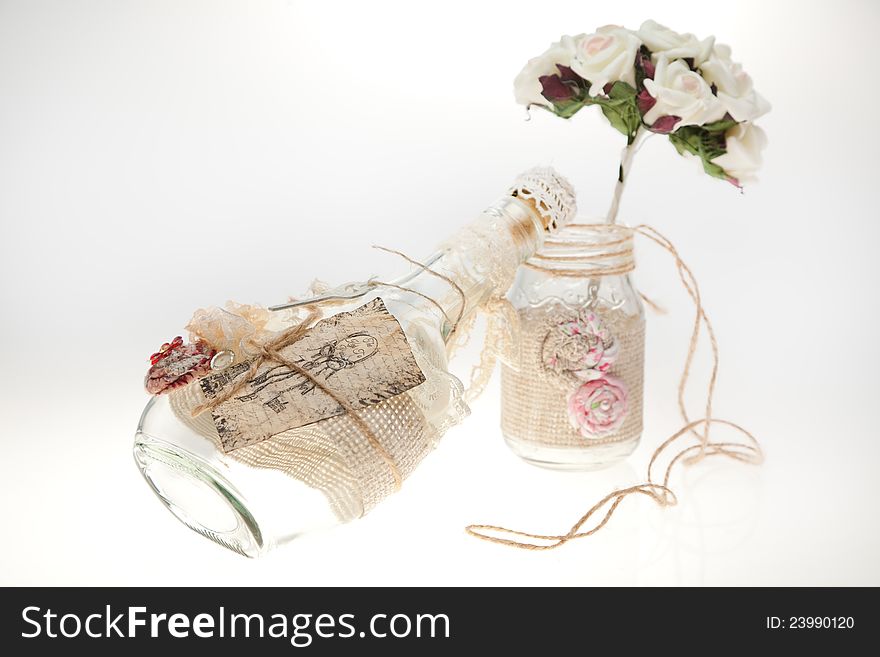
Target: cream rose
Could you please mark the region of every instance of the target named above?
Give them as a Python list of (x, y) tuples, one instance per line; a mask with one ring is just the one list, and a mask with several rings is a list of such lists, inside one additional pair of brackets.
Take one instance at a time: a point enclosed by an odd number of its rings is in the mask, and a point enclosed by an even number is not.
[(576, 39), (581, 37), (572, 37), (567, 35), (562, 37), (560, 41), (552, 44), (548, 50), (540, 56), (530, 59), (514, 80), (514, 93), (516, 102), (528, 106), (535, 104), (546, 106), (550, 104), (548, 100), (542, 96), (542, 87), (539, 78), (548, 75), (559, 74), (557, 64), (569, 67), (575, 52)]
[(656, 102), (644, 115), (644, 120), (647, 125), (653, 125), (658, 118), (665, 116), (675, 116), (681, 118), (676, 127), (688, 125), (701, 125), (721, 119), (725, 113), (725, 108), (714, 95), (709, 85), (699, 74), (693, 71), (682, 60), (670, 61), (665, 56), (658, 58), (654, 79), (645, 79), (644, 84), (647, 91)]
[(742, 68), (741, 64), (731, 61), (731, 47), (719, 43), (714, 49), (708, 60), (701, 65), (702, 76), (708, 83), (716, 86), (718, 99), (725, 108), (736, 121), (752, 121), (766, 113), (770, 110), (770, 105), (763, 97), (754, 90), (751, 78)]
[(661, 56), (671, 60), (682, 58), (693, 58), (695, 66), (699, 66), (710, 57), (714, 43), (714, 37), (709, 37), (701, 41), (694, 35), (689, 33), (681, 34), (652, 20), (644, 22), (636, 33), (638, 37), (653, 54), (656, 60)]
[(576, 51), (571, 63), (572, 70), (590, 83), (589, 95), (594, 96), (601, 94), (606, 84), (618, 81), (624, 81), (635, 87), (635, 59), (642, 42), (630, 31), (618, 26), (606, 26), (598, 29), (595, 33), (578, 37), (576, 41)]
[(767, 142), (766, 133), (759, 127), (750, 123), (743, 123), (730, 128), (725, 135), (726, 145), (726, 153), (713, 159), (712, 162), (723, 168), (726, 173), (735, 179), (733, 182), (738, 185), (745, 183), (752, 182), (756, 179), (756, 173), (762, 163), (762, 152)]

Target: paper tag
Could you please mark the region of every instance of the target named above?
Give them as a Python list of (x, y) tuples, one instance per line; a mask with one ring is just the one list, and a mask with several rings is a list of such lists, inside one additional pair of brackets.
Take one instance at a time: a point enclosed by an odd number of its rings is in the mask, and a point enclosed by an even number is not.
[[(286, 359), (297, 364), (355, 409), (373, 405), (423, 383), (426, 379), (416, 362), (399, 322), (387, 310), (381, 298), (377, 298), (352, 311), (340, 313), (319, 322), (297, 341), (278, 352)], [(234, 397), (214, 408), (212, 414), (225, 453), (266, 439), (278, 433), (344, 413), (343, 407), (310, 380), (285, 365), (267, 360)], [(249, 370), (251, 361), (234, 365), (221, 372), (201, 379), (199, 383), (208, 400), (212, 399)]]

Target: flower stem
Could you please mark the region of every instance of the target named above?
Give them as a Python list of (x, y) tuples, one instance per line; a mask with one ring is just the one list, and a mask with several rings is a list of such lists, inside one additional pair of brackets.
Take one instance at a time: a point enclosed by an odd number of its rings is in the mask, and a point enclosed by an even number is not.
[(616, 223), (621, 197), (630, 171), (632, 160), (634, 155), (640, 147), (642, 142), (648, 132), (640, 127), (633, 140), (623, 149), (620, 162), (617, 182), (614, 191), (610, 208), (606, 217), (606, 223), (611, 224)]

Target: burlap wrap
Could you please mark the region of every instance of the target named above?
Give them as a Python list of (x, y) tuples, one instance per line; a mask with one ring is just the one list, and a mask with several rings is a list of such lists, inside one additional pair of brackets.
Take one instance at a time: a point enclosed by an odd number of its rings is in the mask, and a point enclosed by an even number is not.
[[(264, 441), (237, 449), (226, 456), (251, 467), (277, 470), (323, 492), (337, 517), (344, 522), (359, 518), (397, 489), (393, 473), (350, 416), (341, 415), (275, 435)], [(422, 363), (428, 381), (414, 389), (358, 411), (376, 438), (392, 458), (402, 479), (406, 478), (432, 449), (446, 428), (467, 414), (468, 410), (461, 399), (461, 385), (454, 377)], [(170, 405), (176, 416), (192, 430), (209, 440), (220, 451), (220, 439), (209, 412), (192, 417), (191, 410), (206, 401), (199, 387), (192, 385), (170, 394)], [(452, 398), (443, 419), (428, 420), (422, 408), (433, 392), (444, 391)]]
[(612, 434), (587, 440), (572, 427), (567, 414), (567, 400), (575, 383), (546, 369), (542, 357), (542, 346), (544, 338), (560, 316), (571, 315), (577, 311), (564, 305), (553, 303), (519, 310), (520, 352), (518, 368), (503, 364), (501, 378), (502, 399), (501, 422), (504, 434), (519, 441), (554, 447), (570, 447), (583, 449), (618, 442), (638, 439), (642, 432), (645, 322), (643, 317), (630, 315), (614, 310), (605, 312), (601, 306), (596, 309), (619, 343), (619, 353), (609, 373), (625, 382), (628, 392), (628, 411), (622, 426)]

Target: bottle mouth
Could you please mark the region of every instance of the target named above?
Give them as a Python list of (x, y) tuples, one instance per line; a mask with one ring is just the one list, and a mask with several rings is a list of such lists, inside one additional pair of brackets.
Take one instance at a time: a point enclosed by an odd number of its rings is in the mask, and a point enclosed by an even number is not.
[(186, 526), (218, 544), (246, 557), (256, 557), (264, 551), (265, 546), (258, 524), (249, 512), (241, 496), (229, 482), (198, 456), (138, 431), (133, 451), (136, 462), (143, 476), (162, 503)]
[(551, 167), (535, 167), (520, 174), (509, 189), (508, 194), (525, 202), (532, 206), (539, 216), (544, 230), (552, 232), (568, 224), (576, 215), (577, 209), (575, 192), (570, 182)]
[(633, 231), (630, 227), (614, 224), (584, 222), (569, 224), (545, 240), (542, 248), (524, 264), (528, 267), (541, 270), (545, 270), (563, 275), (568, 271), (573, 275), (597, 276), (629, 273), (634, 269)]

